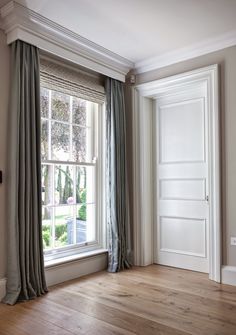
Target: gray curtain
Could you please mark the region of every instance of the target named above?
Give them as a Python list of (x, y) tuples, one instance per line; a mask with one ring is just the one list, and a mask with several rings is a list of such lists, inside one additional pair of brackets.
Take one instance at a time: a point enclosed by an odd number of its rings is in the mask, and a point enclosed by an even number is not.
[(8, 231), (8, 258), (7, 281), (7, 293), (3, 301), (8, 304), (14, 304), (18, 301), (23, 300), (28, 300), (46, 293), (47, 289), (45, 281), (41, 223), (41, 173), (40, 150), (40, 103), (39, 60), (38, 49), (30, 45), (18, 40), (11, 45), (12, 58), (11, 69), (12, 73), (11, 78), (11, 89), (9, 115), (9, 135), (7, 183), (7, 191), (8, 219), (7, 223)]
[(116, 80), (107, 77), (105, 86), (106, 96), (106, 151), (107, 155), (106, 160), (106, 169), (107, 173), (106, 180), (107, 197), (106, 202), (106, 209), (108, 229), (108, 236), (109, 258), (108, 271), (115, 272), (125, 268), (129, 268), (131, 264), (131, 253), (129, 205), (127, 177), (126, 160), (126, 134), (125, 113), (124, 90), (123, 84)]

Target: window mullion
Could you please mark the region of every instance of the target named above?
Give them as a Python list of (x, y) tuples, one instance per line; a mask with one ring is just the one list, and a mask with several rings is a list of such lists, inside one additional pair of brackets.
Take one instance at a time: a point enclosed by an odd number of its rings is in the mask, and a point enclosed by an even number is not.
[(51, 90), (49, 90), (49, 114), (48, 127), (49, 125), (48, 134), (49, 134), (48, 137), (48, 155), (49, 161), (52, 157), (51, 154), (52, 150), (51, 146), (52, 142), (51, 137), (51, 130), (52, 122), (51, 120), (52, 110), (51, 106), (52, 108), (51, 95), (52, 97)]
[(73, 206), (73, 222), (74, 228), (73, 233), (74, 231), (73, 238), (74, 244), (76, 244), (77, 240), (77, 223), (76, 219), (77, 215), (77, 209), (76, 202), (77, 204), (76, 195), (76, 181), (77, 175), (76, 166), (74, 166), (73, 169), (73, 196), (75, 200), (74, 202), (75, 204)]
[(73, 124), (72, 126), (73, 118), (73, 98), (74, 97), (70, 96), (70, 159), (72, 162), (73, 158)]
[[(55, 248), (55, 215), (56, 207), (54, 206), (52, 208), (52, 247)], [(52, 176), (49, 177), (52, 177), (51, 186), (52, 184), (52, 204), (54, 205), (55, 203), (55, 177), (54, 179), (55, 173), (55, 166), (53, 163), (52, 168)]]
[[(87, 100), (85, 110), (85, 100), (78, 100), (78, 108), (76, 98), (71, 96), (64, 98), (65, 94), (57, 99), (61, 100), (62, 108), (65, 104), (64, 100), (67, 101), (67, 110), (70, 116), (64, 121), (60, 119), (62, 111), (58, 109), (58, 114), (52, 114), (54, 99), (54, 90), (48, 90), (48, 114), (47, 118), (42, 116), (42, 120), (46, 119), (48, 122), (48, 138), (47, 159), (41, 162), (48, 166), (49, 172), (50, 201), (46, 207), (51, 211), (51, 242), (50, 249), (44, 250), (46, 257), (59, 258), (69, 254), (95, 249), (99, 246), (100, 240), (100, 216), (103, 211), (99, 208), (102, 204), (100, 200), (103, 190), (99, 189), (101, 185), (100, 174), (102, 173), (100, 165), (100, 118), (99, 114), (100, 110), (98, 105)], [(56, 160), (53, 156), (53, 150), (52, 135), (57, 131), (57, 128), (52, 129), (54, 122), (67, 125), (59, 140), (64, 142), (64, 137), (67, 137), (66, 144), (67, 148), (64, 149), (63, 144), (59, 143), (58, 150), (64, 150), (67, 154), (58, 156), (62, 161)], [(79, 205), (76, 198), (78, 182), (77, 180), (79, 167), (86, 169), (86, 198)], [(79, 151), (86, 151), (86, 156), (83, 162), (79, 161), (75, 161), (73, 142), (74, 142), (73, 133), (74, 127), (78, 127), (82, 130), (76, 128), (77, 132), (82, 139), (77, 147)], [(68, 238), (68, 226), (57, 231), (56, 225), (68, 224), (68, 216), (70, 219), (73, 215), (73, 231), (70, 236), (70, 243)], [(69, 169), (71, 181), (66, 190), (64, 189), (66, 170)], [(82, 122), (79, 114), (77, 118), (73, 118), (73, 105), (75, 101), (75, 107), (82, 116)], [(77, 239), (77, 217), (80, 217), (80, 229), (81, 234), (79, 239)], [(62, 177), (59, 185), (57, 166), (62, 165)], [(78, 210), (82, 205), (87, 207), (81, 209), (78, 216)], [(86, 111), (86, 122), (84, 125), (84, 114)], [(73, 184), (73, 192), (68, 191)], [(59, 194), (59, 198), (64, 200), (58, 201), (57, 194)], [(56, 241), (56, 231), (58, 235), (58, 241)], [(68, 198), (73, 196), (73, 202)], [(86, 139), (84, 138), (85, 132), (84, 127), (86, 130)], [(56, 191), (56, 187), (62, 191)], [(68, 146), (68, 135), (69, 137), (69, 149)], [(55, 104), (56, 109), (59, 104)]]

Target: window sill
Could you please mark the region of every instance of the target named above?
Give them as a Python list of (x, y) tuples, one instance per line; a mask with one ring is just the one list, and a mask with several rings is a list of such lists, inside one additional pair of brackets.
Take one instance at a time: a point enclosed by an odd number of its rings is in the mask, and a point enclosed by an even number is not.
[(80, 260), (85, 260), (92, 257), (99, 255), (108, 253), (108, 250), (106, 249), (98, 249), (90, 251), (81, 253), (80, 254), (72, 255), (51, 260), (45, 261), (44, 265), (45, 269), (47, 269), (69, 263), (76, 262)]

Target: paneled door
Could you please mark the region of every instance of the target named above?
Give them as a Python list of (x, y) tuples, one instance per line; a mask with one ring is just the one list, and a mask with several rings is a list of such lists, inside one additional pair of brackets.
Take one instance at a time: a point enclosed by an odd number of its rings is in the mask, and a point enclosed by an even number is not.
[(155, 101), (155, 149), (156, 161), (155, 165), (156, 179), (156, 202), (155, 207), (156, 225), (155, 262), (160, 264), (209, 273), (209, 204), (208, 159), (208, 105), (205, 87), (193, 82), (189, 87), (182, 87), (175, 95), (165, 94)]

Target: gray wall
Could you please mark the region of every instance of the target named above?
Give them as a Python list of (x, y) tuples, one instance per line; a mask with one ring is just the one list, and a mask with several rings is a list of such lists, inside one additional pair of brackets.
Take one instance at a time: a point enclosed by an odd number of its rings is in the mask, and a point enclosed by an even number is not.
[(0, 168), (3, 172), (3, 184), (0, 184), (0, 279), (6, 276), (6, 271), (6, 213), (6, 182), (5, 178), (6, 168), (7, 141), (7, 117), (8, 103), (9, 81), (9, 60), (10, 56), (9, 52), (9, 48), (6, 44), (6, 40), (5, 36), (0, 29)]
[(222, 206), (223, 210), (222, 217), (222, 231), (223, 253), (223, 263), (229, 265), (236, 266), (236, 246), (230, 246), (230, 236), (236, 236), (236, 47), (232, 47), (223, 50), (173, 65), (153, 71), (137, 75), (137, 84), (143, 83), (155, 80), (195, 69), (218, 63), (220, 66), (220, 90), (221, 134), (221, 145), (222, 191)]

